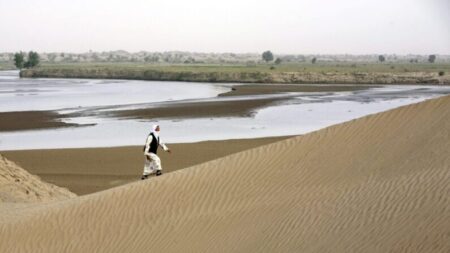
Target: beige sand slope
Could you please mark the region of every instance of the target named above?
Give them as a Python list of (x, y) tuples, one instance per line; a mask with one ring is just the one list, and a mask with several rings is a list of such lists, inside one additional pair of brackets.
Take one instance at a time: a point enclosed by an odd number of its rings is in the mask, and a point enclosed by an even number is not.
[[(31, 173), (37, 175), (47, 182), (67, 188), (78, 195), (82, 195), (96, 192), (139, 180), (143, 168), (144, 158), (141, 146), (132, 146), (128, 147), (92, 148), (58, 149), (6, 151), (1, 152), (8, 159), (14, 161)], [(159, 152), (165, 173), (186, 168), (232, 154), (285, 139), (290, 137), (270, 137), (266, 138), (232, 140), (210, 141), (192, 143), (168, 144), (173, 153)]]
[(19, 166), (0, 155), (0, 205), (5, 202), (12, 203), (47, 202), (45, 201), (60, 200), (77, 196), (66, 189), (41, 181), (38, 177), (30, 174)]
[(274, 252), (450, 252), (450, 96), (366, 117), (319, 131), (246, 151), (146, 181), (135, 183), (93, 194), (50, 204), (35, 215), (23, 220), (0, 225), (0, 252)]

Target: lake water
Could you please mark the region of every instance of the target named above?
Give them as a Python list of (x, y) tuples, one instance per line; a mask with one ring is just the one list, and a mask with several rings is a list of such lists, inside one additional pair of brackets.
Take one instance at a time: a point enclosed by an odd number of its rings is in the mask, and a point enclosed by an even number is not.
[[(162, 140), (167, 143), (246, 138), (303, 134), (367, 115), (422, 101), (444, 95), (450, 94), (450, 87), (402, 85), (396, 86), (373, 87), (367, 90), (350, 92), (296, 93), (261, 96), (285, 96), (290, 98), (285, 101), (257, 110), (251, 117), (205, 118), (190, 119), (138, 120), (127, 120), (111, 118), (81, 117), (65, 120), (83, 124), (96, 123), (92, 126), (10, 132), (0, 132), (0, 150), (89, 147), (99, 147), (137, 145), (143, 145), (150, 128), (155, 123), (160, 124), (162, 129), (161, 136)], [(180, 101), (211, 101), (225, 99), (253, 99), (260, 96), (249, 96), (234, 98), (217, 98), (218, 94), (230, 90), (231, 84), (221, 84), (177, 82), (111, 80), (57, 79), (19, 79), (17, 71), (0, 71), (0, 111), (57, 110), (61, 113), (71, 112), (105, 106), (115, 106), (114, 109), (152, 107), (162, 104)]]

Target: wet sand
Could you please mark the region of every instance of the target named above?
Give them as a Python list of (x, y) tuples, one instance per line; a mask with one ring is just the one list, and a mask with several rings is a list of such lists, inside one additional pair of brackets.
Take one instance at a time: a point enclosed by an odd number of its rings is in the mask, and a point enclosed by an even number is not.
[(98, 108), (94, 109), (88, 109), (80, 113), (76, 113), (61, 115), (54, 111), (36, 111), (14, 112), (0, 112), (0, 132), (43, 129), (67, 127), (79, 127), (88, 125), (83, 125), (61, 122), (63, 118), (94, 116), (133, 119), (156, 119), (179, 118), (230, 117), (249, 117), (256, 110), (286, 99), (287, 98), (264, 98), (260, 99), (229, 101), (190, 102), (186, 103), (175, 103), (153, 108), (126, 110), (103, 112), (98, 112)]
[(0, 112), (0, 132), (11, 131), (42, 129), (54, 128), (67, 127), (80, 126), (76, 124), (71, 124), (60, 121), (61, 117), (57, 112), (51, 111), (22, 111), (20, 112)]
[(189, 118), (203, 118), (211, 117), (215, 118), (222, 117), (247, 117), (252, 115), (257, 109), (262, 108), (283, 100), (287, 100), (287, 98), (266, 98), (262, 99), (243, 100), (227, 101), (192, 102), (188, 103), (175, 103), (155, 108), (151, 108), (117, 111), (107, 112), (103, 114), (112, 117), (124, 118), (145, 119)]
[[(18, 164), (32, 174), (38, 175), (45, 181), (66, 188), (79, 195), (91, 193), (138, 180), (142, 173), (144, 160), (141, 146), (131, 146), (129, 147), (99, 148), (65, 149), (33, 150), (23, 151), (0, 151), (2, 155)], [(199, 164), (245, 150), (282, 140), (289, 137), (273, 137), (267, 138), (216, 141), (182, 144), (167, 144), (172, 150), (171, 154), (161, 151), (157, 154), (161, 157), (164, 173), (167, 173)]]
[(284, 84), (250, 84), (246, 85), (237, 85), (233, 86), (231, 91), (224, 93), (218, 95), (221, 96), (232, 96), (253, 95), (257, 95), (272, 94), (290, 92), (337, 92), (352, 91), (365, 90), (371, 88), (380, 87), (378, 86), (370, 86), (366, 85), (362, 86), (354, 85), (306, 85)]
[[(276, 103), (288, 100), (289, 96), (284, 97), (257, 98), (252, 99), (229, 101), (185, 102), (166, 103), (158, 107), (141, 109), (123, 110), (100, 112), (99, 109), (106, 109), (112, 107), (104, 107), (86, 108), (85, 111), (69, 114), (60, 115), (57, 111), (35, 111), (13, 112), (0, 112), (0, 132), (10, 131), (31, 130), (67, 127), (88, 126), (65, 123), (60, 120), (69, 117), (92, 116), (137, 119), (156, 119), (179, 118), (197, 118), (220, 117), (246, 117), (251, 116), (254, 111), (261, 108), (267, 107)], [(265, 85), (252, 84), (248, 85), (238, 85), (234, 86), (232, 91), (218, 95), (221, 96), (265, 95), (287, 92), (328, 92), (353, 91), (371, 88), (367, 86), (345, 85), (289, 85), (273, 84)]]
[[(263, 98), (246, 100), (226, 101), (193, 102), (185, 103), (175, 103), (156, 108), (151, 108), (131, 110), (117, 111), (106, 113), (106, 115), (117, 117), (141, 119), (189, 118), (212, 117), (244, 117), (251, 116), (254, 111), (260, 108), (266, 107), (277, 102), (289, 100), (289, 96), (277, 98)], [(354, 91), (368, 89), (368, 86), (342, 85), (292, 85), (278, 84), (264, 85), (252, 84), (250, 85), (239, 85), (233, 86), (232, 91), (225, 93), (219, 94), (220, 97), (242, 96), (255, 95), (263, 95), (293, 92), (333, 92)]]

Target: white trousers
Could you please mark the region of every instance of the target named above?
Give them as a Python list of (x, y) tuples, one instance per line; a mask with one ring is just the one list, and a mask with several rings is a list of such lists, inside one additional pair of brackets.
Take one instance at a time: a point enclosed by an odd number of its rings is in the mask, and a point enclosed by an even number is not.
[(144, 169), (143, 175), (148, 175), (154, 173), (158, 170), (162, 171), (161, 161), (159, 157), (156, 154), (150, 153), (149, 156), (145, 156), (145, 160)]

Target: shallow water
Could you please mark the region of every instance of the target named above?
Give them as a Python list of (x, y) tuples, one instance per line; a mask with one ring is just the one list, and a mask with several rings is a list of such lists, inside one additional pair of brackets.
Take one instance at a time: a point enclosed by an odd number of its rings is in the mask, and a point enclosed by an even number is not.
[(193, 99), (214, 97), (221, 93), (228, 91), (230, 89), (224, 86), (199, 83), (173, 82), (145, 81), (125, 80), (105, 80), (97, 79), (93, 80), (85, 79), (67, 79), (19, 78), (18, 72), (9, 71), (0, 74), (0, 112), (11, 111), (44, 110), (54, 110), (79, 108), (95, 106), (104, 106), (125, 105), (142, 103), (172, 101), (188, 99)]
[[(450, 87), (401, 85), (403, 86), (389, 86), (353, 92), (299, 93), (281, 94), (290, 98), (285, 101), (256, 111), (252, 117), (211, 118), (189, 119), (172, 119), (155, 121), (145, 120), (123, 120), (111, 118), (81, 117), (66, 120), (82, 124), (97, 123), (93, 126), (0, 133), (0, 150), (83, 147), (98, 147), (136, 145), (142, 145), (152, 124), (156, 123), (160, 124), (162, 141), (171, 143), (180, 142), (195, 142), (199, 141), (303, 134), (336, 124), (371, 114), (437, 97), (443, 95), (450, 94)], [(252, 96), (237, 98), (216, 98), (217, 94), (229, 90), (230, 85), (196, 83), (100, 80), (60, 79), (15, 79), (9, 75), (4, 79), (0, 73), (0, 111), (40, 109), (58, 109), (62, 112), (77, 111), (78, 107), (87, 108), (94, 106), (113, 106), (114, 110), (145, 107), (176, 100), (191, 100), (252, 99)], [(24, 89), (38, 89), (38, 96), (43, 96), (33, 103), (20, 99), (10, 99), (18, 94), (25, 93), (32, 98)], [(150, 91), (155, 95), (146, 95)]]

